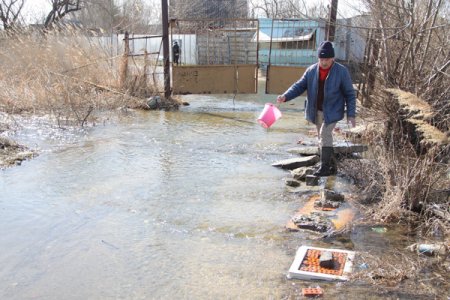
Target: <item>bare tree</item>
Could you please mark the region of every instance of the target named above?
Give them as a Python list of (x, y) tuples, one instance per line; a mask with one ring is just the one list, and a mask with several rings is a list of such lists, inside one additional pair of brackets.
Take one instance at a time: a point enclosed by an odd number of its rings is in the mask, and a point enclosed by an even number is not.
[(448, 38), (448, 30), (450, 26), (450, 20), (447, 15), (449, 7), (445, 0), (415, 0), (407, 1), (391, 0), (385, 1), (365, 0), (371, 12), (374, 31), (370, 43), (379, 54), (376, 59), (379, 83), (383, 86), (399, 88), (417, 95), (431, 104), (437, 110), (434, 122), (441, 130), (448, 131), (450, 127), (449, 87), (450, 51), (450, 42)]
[(17, 23), (18, 22), (21, 15), (21, 11), (25, 3), (25, 0), (1, 0), (0, 3), (0, 19), (2, 23), (4, 31), (5, 30), (9, 30), (13, 28)]
[(82, 0), (51, 0), (51, 4), (52, 6), (51, 10), (48, 14), (44, 23), (44, 28), (48, 28), (53, 24), (59, 21), (63, 18), (68, 14), (81, 10), (82, 6), (81, 5)]
[(119, 31), (127, 31), (137, 33), (149, 33), (149, 24), (160, 24), (160, 10), (158, 5), (154, 1), (138, 0), (129, 0), (120, 2), (116, 0), (52, 0), (52, 10), (48, 15), (45, 22), (45, 27), (47, 28), (67, 15), (70, 14), (86, 28), (107, 30), (112, 32)]
[(100, 29), (113, 31), (119, 27), (121, 22), (120, 17), (121, 16), (120, 7), (116, 4), (114, 0), (91, 0), (87, 1), (85, 0), (83, 7), (83, 9), (79, 10), (76, 14), (77, 19), (82, 23), (84, 27), (91, 28), (100, 28)]
[(126, 30), (132, 32), (137, 32), (142, 33), (147, 31), (148, 25), (150, 23), (149, 16), (147, 12), (147, 6), (143, 0), (130, 0), (123, 3), (121, 7), (121, 19), (122, 23), (121, 27)]
[(247, 17), (247, 1), (243, 0), (211, 0), (207, 1), (197, 0), (172, 0), (170, 3), (170, 18), (179, 19), (223, 19), (242, 18)]
[(327, 12), (324, 6), (320, 2), (308, 5), (306, 0), (249, 0), (250, 13), (252, 17), (259, 16), (270, 18), (302, 18), (306, 19), (313, 18), (325, 17)]
[(133, 0), (124, 1), (119, 5), (117, 0), (83, 0), (83, 9), (76, 14), (78, 18), (84, 26), (89, 27), (107, 29), (115, 31), (127, 31), (137, 33), (148, 33), (149, 29), (149, 24), (160, 23), (158, 5), (155, 4), (155, 1)]

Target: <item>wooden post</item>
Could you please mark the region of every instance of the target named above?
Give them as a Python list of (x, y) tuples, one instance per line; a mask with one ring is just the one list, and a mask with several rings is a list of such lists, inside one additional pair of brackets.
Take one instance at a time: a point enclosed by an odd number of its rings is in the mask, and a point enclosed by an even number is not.
[[(273, 34), (274, 20), (272, 17), (271, 31), (270, 35), (269, 52), (268, 63), (266, 69), (266, 81), (265, 92), (268, 93), (268, 84), (270, 80), (270, 74), (271, 58), (272, 52)], [(259, 39), (257, 42), (259, 43)]]
[(162, 0), (162, 19), (163, 35), (162, 39), (163, 41), (163, 49), (164, 71), (164, 94), (165, 98), (169, 98), (171, 94), (170, 77), (170, 68), (169, 57), (170, 53), (169, 48), (169, 33), (168, 28), (169, 24), (168, 17), (168, 0)]
[(126, 85), (127, 74), (128, 68), (128, 57), (130, 52), (129, 39), (129, 33), (125, 31), (124, 44), (124, 52), (122, 56), (119, 73), (119, 85), (120, 89), (124, 89)]
[(332, 0), (331, 3), (329, 18), (327, 24), (327, 31), (326, 29), (327, 35), (327, 40), (333, 42), (335, 37), (335, 33), (336, 19), (337, 14), (338, 0)]
[[(144, 53), (144, 63), (143, 78), (145, 84), (145, 88), (147, 91), (148, 83), (148, 68), (149, 62), (147, 48), (146, 49)], [(147, 38), (146, 41), (147, 43)]]

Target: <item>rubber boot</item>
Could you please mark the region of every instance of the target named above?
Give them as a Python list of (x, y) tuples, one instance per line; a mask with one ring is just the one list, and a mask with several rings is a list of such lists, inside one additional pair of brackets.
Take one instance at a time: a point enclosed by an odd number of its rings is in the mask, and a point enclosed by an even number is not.
[[(330, 163), (330, 171), (332, 174), (330, 175), (336, 175), (337, 173), (337, 161), (335, 156), (334, 153), (333, 147), (329, 147), (332, 149), (332, 153)], [(322, 157), (322, 147), (319, 147), (319, 157)], [(319, 168), (320, 170), (320, 165)]]
[(317, 176), (321, 176), (319, 177), (334, 175), (336, 174), (337, 170), (335, 165), (331, 165), (333, 164), (333, 158), (334, 154), (333, 147), (322, 147), (321, 150), (320, 161), (320, 166), (318, 170), (312, 175)]
[(330, 171), (332, 174), (330, 175), (336, 175), (337, 173), (337, 160), (334, 154), (334, 151), (332, 147), (332, 154), (330, 164)]

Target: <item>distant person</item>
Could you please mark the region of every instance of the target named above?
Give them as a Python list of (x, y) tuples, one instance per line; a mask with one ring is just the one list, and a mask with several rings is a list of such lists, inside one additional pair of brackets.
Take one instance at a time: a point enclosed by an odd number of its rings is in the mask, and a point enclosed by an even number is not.
[(173, 49), (172, 47), (173, 57), (173, 63), (177, 65), (179, 64), (180, 48), (177, 42), (174, 42)]
[(332, 43), (328, 41), (323, 41), (318, 48), (318, 62), (309, 67), (300, 79), (296, 82), (285, 92), (277, 97), (277, 102), (282, 102), (289, 101), (307, 91), (307, 97), (305, 105), (305, 114), (306, 120), (316, 125), (319, 140), (320, 158), (320, 168), (313, 174), (316, 176), (328, 176), (337, 174), (337, 166), (334, 158), (333, 143), (333, 136), (332, 134), (337, 122), (343, 119), (346, 110), (347, 122), (355, 128), (356, 102), (356, 97), (349, 71), (346, 67), (334, 61), (335, 54)]

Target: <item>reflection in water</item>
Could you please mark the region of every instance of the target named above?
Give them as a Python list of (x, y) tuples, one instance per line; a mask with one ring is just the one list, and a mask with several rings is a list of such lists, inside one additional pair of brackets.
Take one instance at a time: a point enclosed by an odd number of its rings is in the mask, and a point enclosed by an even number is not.
[(345, 208), (337, 211), (336, 216), (337, 217), (331, 220), (333, 223), (336, 229), (339, 230), (343, 228), (343, 227), (351, 222), (354, 217), (355, 214), (353, 210), (349, 208)]

